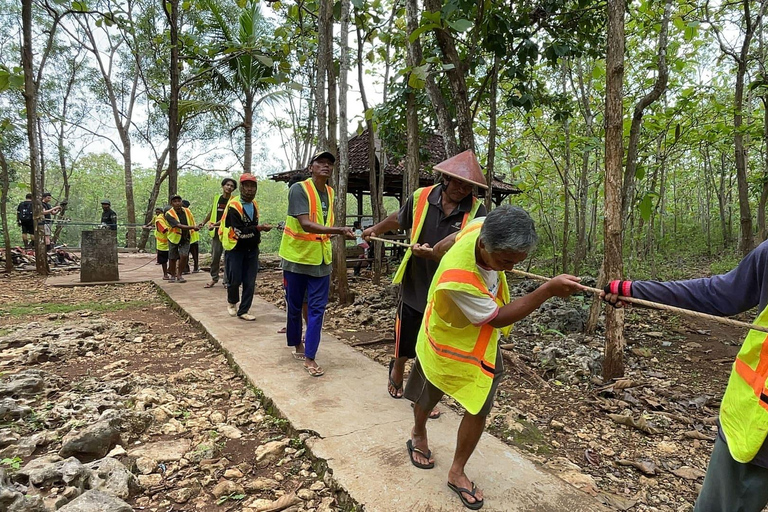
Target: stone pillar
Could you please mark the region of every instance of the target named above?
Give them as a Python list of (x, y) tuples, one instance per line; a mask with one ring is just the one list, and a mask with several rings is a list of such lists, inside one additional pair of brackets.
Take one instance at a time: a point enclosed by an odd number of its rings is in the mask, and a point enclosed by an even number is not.
[(101, 229), (90, 231), (82, 231), (81, 240), (81, 265), (80, 282), (86, 282), (119, 281), (117, 242), (117, 232), (109, 229)]

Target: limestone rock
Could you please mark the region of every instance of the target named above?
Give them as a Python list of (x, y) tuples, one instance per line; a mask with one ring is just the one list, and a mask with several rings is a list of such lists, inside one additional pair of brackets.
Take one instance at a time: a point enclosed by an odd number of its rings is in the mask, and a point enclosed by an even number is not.
[(120, 433), (113, 423), (109, 421), (99, 421), (79, 432), (74, 432), (69, 434), (64, 437), (62, 447), (59, 452), (60, 456), (65, 457), (76, 456), (79, 460), (90, 461), (104, 457), (114, 446), (121, 442)]
[(183, 487), (184, 488), (177, 489), (168, 493), (168, 497), (177, 504), (181, 504), (185, 503), (194, 497), (199, 493), (199, 488)]
[(141, 488), (135, 476), (121, 463), (117, 459), (107, 457), (88, 464), (87, 467), (92, 470), (92, 476), (90, 482), (90, 488), (100, 490), (123, 499), (127, 499), (139, 493)]
[(91, 474), (90, 470), (81, 464), (77, 458), (73, 457), (62, 460), (51, 462), (52, 457), (45, 457), (31, 462), (26, 466), (18, 471), (13, 476), (13, 480), (20, 483), (25, 484), (29, 483), (37, 487), (48, 487), (62, 481), (67, 485), (83, 489)]
[(91, 490), (86, 492), (66, 505), (59, 509), (59, 512), (132, 512), (133, 510), (129, 505), (120, 499), (109, 494), (95, 490)]
[(236, 468), (230, 468), (226, 470), (224, 474), (224, 478), (231, 479), (238, 479), (243, 477), (243, 473), (238, 469)]
[(278, 489), (280, 484), (276, 480), (268, 478), (258, 478), (253, 480), (249, 481), (245, 484), (245, 490), (249, 493), (255, 493), (267, 490)]
[(138, 475), (138, 481), (141, 486), (146, 489), (154, 487), (161, 484), (163, 478), (161, 474), (151, 474), (147, 475)]
[(146, 475), (153, 472), (157, 466), (157, 461), (151, 458), (142, 456), (137, 458), (135, 462), (138, 470), (142, 475)]
[(245, 494), (243, 487), (231, 481), (227, 480), (222, 480), (215, 486), (211, 492), (217, 499), (223, 496), (227, 496), (231, 494)]
[(0, 421), (4, 422), (13, 421), (27, 417), (32, 413), (32, 409), (28, 406), (19, 404), (16, 399), (9, 398), (0, 399)]
[(240, 439), (243, 434), (239, 429), (233, 426), (229, 425), (220, 425), (216, 428), (221, 434), (229, 439)]
[(179, 461), (191, 447), (191, 441), (187, 439), (175, 439), (175, 440), (152, 443), (142, 445), (132, 448), (128, 451), (129, 456), (136, 457), (148, 457), (160, 462)]
[(0, 385), (0, 396), (5, 397), (31, 396), (36, 394), (43, 390), (44, 386), (43, 372), (36, 370), (26, 370), (11, 376), (9, 382)]
[(258, 447), (255, 451), (256, 461), (260, 462), (264, 461), (269, 462), (280, 457), (283, 452), (285, 447), (289, 445), (290, 440), (286, 438), (282, 440), (269, 442)]
[(0, 510), (18, 512), (45, 512), (45, 508), (42, 499), (38, 496), (25, 496), (10, 482), (4, 469), (0, 468)]

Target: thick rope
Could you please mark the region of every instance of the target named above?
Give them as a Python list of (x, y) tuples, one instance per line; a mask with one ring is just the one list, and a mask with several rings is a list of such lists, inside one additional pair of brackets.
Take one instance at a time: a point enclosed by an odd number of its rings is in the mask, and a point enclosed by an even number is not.
[[(768, 333), (768, 326), (762, 326), (728, 318), (703, 313), (660, 303), (629, 297), (620, 296), (619, 300), (623, 302), (660, 310), (664, 310), (683, 315), (717, 322), (726, 325), (754, 330)], [(546, 282), (552, 280), (550, 278), (514, 269), (507, 271), (513, 274), (532, 279)], [(382, 238), (371, 236), (370, 239), (409, 248), (413, 245)], [(584, 287), (584, 290), (598, 295), (604, 292), (597, 288), (588, 287)]]

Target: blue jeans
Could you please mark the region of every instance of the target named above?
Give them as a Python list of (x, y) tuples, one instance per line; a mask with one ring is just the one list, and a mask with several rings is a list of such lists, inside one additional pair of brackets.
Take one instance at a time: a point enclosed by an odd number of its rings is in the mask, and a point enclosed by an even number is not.
[(319, 346), (325, 309), (328, 300), (330, 280), (330, 276), (316, 277), (292, 272), (283, 271), (286, 285), (287, 319), (286, 335), (287, 345), (293, 347), (301, 345), (302, 329), (302, 306), (306, 292), (308, 310), (307, 323), (305, 337), (305, 357), (314, 361)]
[[(225, 270), (227, 277), (228, 286), (227, 290), (228, 300), (229, 304), (236, 304), (240, 302), (237, 314), (239, 316), (246, 314), (251, 307), (255, 290), (255, 283), (258, 270), (259, 260), (259, 250), (257, 248), (250, 250), (240, 250), (226, 251), (225, 256)], [(240, 300), (239, 290), (242, 284), (242, 300)]]

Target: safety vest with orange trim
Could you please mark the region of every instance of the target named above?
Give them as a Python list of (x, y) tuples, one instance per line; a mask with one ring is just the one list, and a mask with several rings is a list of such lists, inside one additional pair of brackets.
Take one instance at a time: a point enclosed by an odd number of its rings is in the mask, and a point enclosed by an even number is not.
[[(218, 194), (213, 197), (213, 202), (209, 218), (209, 222), (213, 224), (217, 223), (217, 216), (219, 199), (224, 196), (222, 194)], [(210, 229), (209, 230), (209, 234), (212, 238), (216, 236), (219, 232), (219, 228), (215, 227)], [(230, 196), (230, 199), (227, 201), (230, 201), (236, 196)], [(224, 218), (224, 214), (222, 214), (222, 219)], [(226, 212), (226, 205), (225, 210)]]
[(155, 217), (154, 222), (155, 226), (154, 235), (156, 239), (156, 247), (158, 251), (169, 251), (168, 240), (168, 233), (170, 229), (170, 226), (167, 222), (164, 214), (159, 214)]
[[(245, 216), (244, 210), (239, 198), (232, 198), (228, 203), (222, 215), (219, 230), (219, 234), (222, 245), (225, 250), (231, 250), (235, 248), (238, 239), (237, 232), (226, 223), (229, 208), (234, 208), (243, 219)], [(253, 201), (255, 218), (258, 219), (259, 213), (258, 204), (255, 200)]]
[[(435, 187), (443, 186), (439, 184), (429, 187), (418, 188), (413, 195), (413, 206), (412, 225), (410, 229), (410, 243), (414, 243), (418, 242), (427, 214), (429, 206), (428, 197)], [(401, 262), (393, 279), (392, 283), (400, 283), (404, 277), (408, 262), (412, 255), (412, 250), (408, 248)], [(465, 213), (462, 221), (461, 230), (471, 221), (475, 218), (481, 203), (476, 197), (472, 196), (472, 205), (470, 211)]]
[[(753, 459), (764, 443), (768, 434), (768, 334), (750, 329), (736, 358), (720, 408), (720, 422), (732, 457), (738, 462), (747, 463)], [(768, 307), (763, 310), (753, 324), (768, 327)]]
[(475, 252), (476, 244), (484, 218), (472, 222), (460, 232), (454, 245), (442, 259), (429, 290), (427, 305), (416, 348), (417, 355), (425, 375), (430, 382), (455, 399), (471, 414), (477, 414), (483, 406), (491, 389), (495, 370), (499, 333), (507, 334), (512, 326), (498, 329), (486, 324), (478, 327), (471, 323), (446, 292), (457, 291), (480, 297), (490, 297), (501, 307), (510, 301), (509, 289), (504, 273), (499, 271), (499, 287), (496, 297), (490, 292), (477, 267)]
[[(175, 244), (179, 244), (181, 240), (182, 229), (177, 227), (170, 227), (168, 234), (168, 238), (169, 242)], [(195, 225), (194, 217), (191, 211), (187, 208), (183, 208), (186, 216), (187, 225), (191, 226)], [(177, 221), (179, 221), (179, 217), (175, 210), (172, 208), (167, 212)], [(192, 242), (191, 231), (190, 233), (190, 244)]]
[[(332, 249), (329, 235), (310, 233), (303, 230), (297, 218), (289, 215), (286, 219), (279, 252), (281, 258), (294, 263), (310, 265), (330, 264), (332, 259)], [(328, 219), (324, 218), (320, 197), (311, 178), (299, 183), (309, 201), (309, 218), (312, 222), (331, 227), (334, 223), (334, 215), (333, 211), (334, 199), (334, 190), (326, 184), (326, 189), (328, 197)]]

